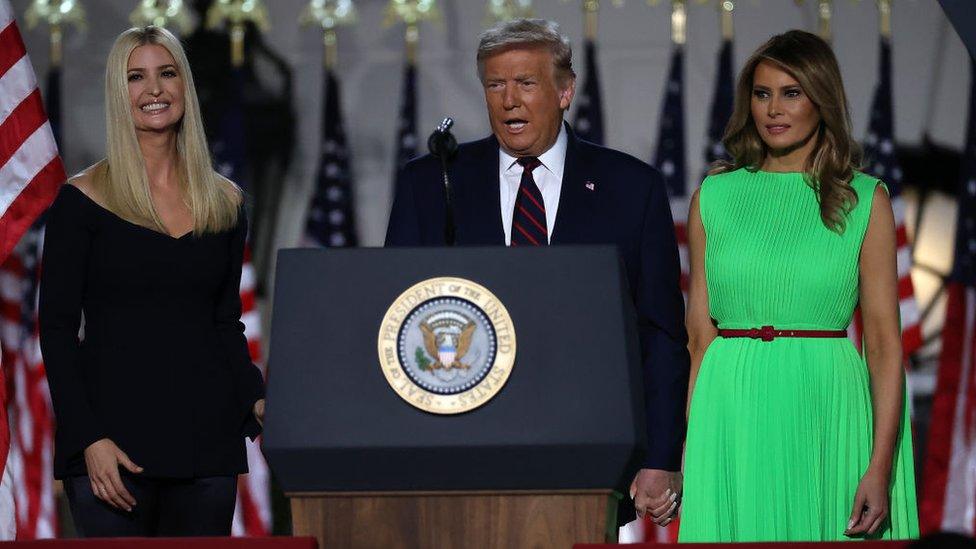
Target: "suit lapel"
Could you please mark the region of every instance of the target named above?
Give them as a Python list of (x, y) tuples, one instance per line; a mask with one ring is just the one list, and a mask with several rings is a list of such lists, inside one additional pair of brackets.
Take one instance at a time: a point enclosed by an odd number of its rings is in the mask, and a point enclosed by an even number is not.
[(589, 167), (585, 161), (583, 146), (567, 124), (567, 149), (558, 209), (555, 225), (551, 239), (551, 244), (567, 244), (587, 242), (596, 204), (596, 196), (599, 191), (598, 182), (590, 176)]
[[(457, 203), (456, 214), (459, 228), (458, 243), (464, 245), (505, 245), (505, 240), (500, 211), (500, 189), (498, 165), (499, 161), (498, 142), (493, 136), (481, 141), (478, 145), (475, 157), (458, 179), (458, 184), (455, 196)], [(459, 189), (462, 180), (465, 188), (463, 200)]]

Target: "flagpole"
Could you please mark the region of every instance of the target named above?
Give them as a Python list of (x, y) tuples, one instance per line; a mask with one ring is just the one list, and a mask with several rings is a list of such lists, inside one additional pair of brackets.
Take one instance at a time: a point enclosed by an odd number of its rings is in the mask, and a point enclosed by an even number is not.
[(686, 27), (687, 21), (686, 0), (672, 0), (671, 29), (672, 42), (676, 46), (681, 47), (685, 45), (686, 41)]
[(733, 12), (735, 8), (733, 0), (720, 0), (719, 5), (721, 16), (721, 32), (723, 40), (730, 41), (734, 38)]
[(355, 22), (357, 18), (355, 7), (352, 0), (311, 0), (299, 18), (299, 22), (302, 26), (317, 25), (323, 29), (323, 45), (324, 51), (323, 62), (325, 67), (330, 70), (335, 68), (338, 58), (336, 29), (340, 26), (349, 25)]
[(406, 25), (405, 32), (405, 51), (408, 64), (412, 65), (416, 64), (419, 38), (419, 30), (418, 25), (421, 21), (438, 19), (439, 15), (436, 8), (436, 0), (390, 0), (386, 12), (385, 25), (389, 26), (398, 20)]
[(534, 13), (531, 4), (532, 0), (488, 0), (488, 4), (486, 10), (486, 27), (499, 22), (520, 18), (527, 18), (532, 17)]
[(28, 30), (32, 30), (38, 25), (43, 23), (49, 25), (49, 61), (51, 69), (56, 69), (61, 67), (63, 60), (63, 50), (62, 46), (64, 25), (71, 24), (82, 30), (86, 28), (85, 11), (82, 5), (76, 0), (34, 0), (25, 14)]
[(244, 41), (246, 30), (246, 23), (251, 22), (262, 32), (269, 30), (270, 25), (267, 11), (262, 0), (216, 0), (207, 11), (206, 18), (207, 29), (214, 30), (218, 29), (226, 24), (230, 27), (231, 47), (231, 65), (236, 68), (243, 65), (245, 59), (244, 54)]
[(598, 29), (599, 10), (600, 4), (599, 0), (583, 0), (584, 22), (584, 33), (585, 39), (593, 42), (597, 41)]
[(176, 26), (182, 34), (189, 34), (194, 28), (184, 3), (180, 0), (156, 0), (148, 1), (142, 0), (130, 15), (129, 19), (132, 24), (138, 26), (146, 26), (151, 25), (159, 27), (168, 27), (172, 25)]
[(415, 65), (417, 60), (417, 54), (419, 38), (419, 30), (416, 23), (410, 23), (406, 25), (405, 34), (405, 45), (406, 57), (409, 64)]
[(577, 91), (574, 101), (577, 106), (573, 128), (579, 138), (601, 145), (605, 143), (603, 110), (596, 50), (597, 47), (599, 0), (583, 0), (581, 4), (584, 18), (584, 66), (582, 79), (582, 84), (577, 86)]
[(892, 32), (891, 27), (891, 0), (877, 0), (880, 21), (879, 22), (880, 33), (882, 38), (890, 41)]
[(818, 35), (829, 43), (832, 39), (832, 30), (831, 26), (832, 20), (832, 0), (819, 0), (818, 5)]

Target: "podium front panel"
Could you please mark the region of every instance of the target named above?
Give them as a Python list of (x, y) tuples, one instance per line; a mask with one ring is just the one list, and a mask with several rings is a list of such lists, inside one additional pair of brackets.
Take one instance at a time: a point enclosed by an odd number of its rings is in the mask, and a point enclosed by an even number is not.
[[(278, 256), (270, 353), (267, 413), (263, 449), (286, 492), (489, 490), (545, 490), (615, 488), (624, 493), (646, 444), (634, 312), (620, 261), (612, 246), (554, 247), (530, 249), (490, 248), (306, 249), (282, 250)], [(399, 396), (386, 381), (377, 354), (377, 340), (383, 315), (402, 292), (422, 280), (446, 276), (463, 278), (484, 286), (503, 303), (512, 318), (517, 340), (517, 356), (510, 376), (498, 395), (479, 408), (456, 415), (437, 415), (415, 408)]]

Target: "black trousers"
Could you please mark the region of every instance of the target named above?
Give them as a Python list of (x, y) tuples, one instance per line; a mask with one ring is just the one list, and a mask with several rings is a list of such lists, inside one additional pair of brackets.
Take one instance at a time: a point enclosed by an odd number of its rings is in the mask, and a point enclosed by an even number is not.
[(157, 479), (141, 477), (123, 472), (122, 481), (137, 503), (130, 512), (113, 507), (94, 496), (88, 476), (77, 476), (66, 479), (64, 484), (75, 526), (81, 537), (156, 537), (185, 536), (228, 536), (231, 532), (237, 489), (237, 475), (184, 479)]

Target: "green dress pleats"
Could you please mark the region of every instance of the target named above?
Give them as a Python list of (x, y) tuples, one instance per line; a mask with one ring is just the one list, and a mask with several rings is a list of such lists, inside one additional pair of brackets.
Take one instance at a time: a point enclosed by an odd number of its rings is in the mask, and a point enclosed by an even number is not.
[[(869, 462), (873, 439), (869, 373), (865, 361), (848, 339), (780, 338), (767, 343), (753, 338), (716, 338), (706, 350), (691, 401), (684, 470), (684, 488), (679, 541), (816, 541), (843, 540), (857, 485)], [(710, 312), (720, 328), (751, 328), (771, 325), (779, 329), (846, 330), (858, 300), (858, 259), (878, 181), (858, 172), (851, 183), (859, 198), (841, 235), (824, 227), (816, 195), (800, 173), (751, 172), (743, 169), (707, 178), (700, 189), (699, 206), (706, 237), (705, 265)], [(906, 404), (892, 472), (890, 520), (874, 538), (897, 539), (918, 537), (918, 525), (911, 436)]]

